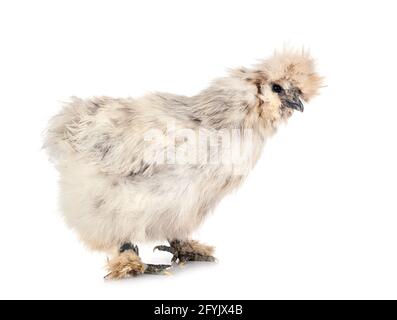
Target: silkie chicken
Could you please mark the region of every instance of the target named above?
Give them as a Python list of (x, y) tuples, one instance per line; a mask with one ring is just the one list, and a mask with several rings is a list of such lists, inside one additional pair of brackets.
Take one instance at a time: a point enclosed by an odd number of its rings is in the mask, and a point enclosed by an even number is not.
[[(214, 248), (191, 239), (192, 234), (225, 195), (238, 187), (258, 160), (266, 140), (275, 133), (280, 124), (286, 121), (293, 113), (304, 109), (302, 101), (308, 101), (318, 93), (323, 78), (316, 74), (314, 60), (305, 52), (283, 51), (249, 68), (231, 69), (227, 76), (217, 79), (207, 88), (196, 95), (190, 97), (164, 93), (152, 93), (139, 98), (123, 98), (97, 97), (90, 99), (71, 98), (59, 114), (51, 119), (46, 134), (44, 145), (60, 174), (60, 204), (66, 223), (77, 232), (83, 242), (91, 249), (105, 251), (112, 255), (107, 266), (109, 279), (116, 279), (144, 274), (163, 274), (173, 265), (158, 265), (145, 263), (140, 259), (137, 244), (151, 241), (168, 241), (169, 245), (160, 245), (155, 248), (172, 254), (172, 262), (184, 263), (190, 261), (214, 261), (213, 252)], [(230, 151), (237, 145), (238, 161), (234, 161)], [(205, 139), (197, 139), (204, 134)]]

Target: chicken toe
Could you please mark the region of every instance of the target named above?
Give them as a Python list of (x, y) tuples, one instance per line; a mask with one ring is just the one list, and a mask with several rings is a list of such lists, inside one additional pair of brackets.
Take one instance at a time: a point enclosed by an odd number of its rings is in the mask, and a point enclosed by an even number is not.
[(173, 254), (172, 262), (178, 261), (178, 263), (183, 263), (191, 261), (198, 261), (213, 262), (217, 260), (213, 255), (214, 251), (214, 247), (202, 244), (197, 241), (193, 240), (173, 240), (169, 242), (171, 246), (166, 246), (162, 245), (154, 247), (154, 250), (165, 251)]

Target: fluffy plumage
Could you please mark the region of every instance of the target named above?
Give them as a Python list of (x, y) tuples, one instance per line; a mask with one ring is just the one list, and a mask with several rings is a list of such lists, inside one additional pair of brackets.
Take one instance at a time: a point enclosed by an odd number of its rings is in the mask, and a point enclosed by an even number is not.
[[(62, 212), (68, 225), (77, 231), (83, 242), (93, 249), (104, 250), (114, 250), (126, 242), (162, 241), (168, 239), (186, 240), (224, 196), (240, 185), (260, 156), (264, 143), (276, 130), (278, 126), (292, 115), (300, 97), (307, 101), (317, 93), (321, 80), (314, 70), (314, 61), (305, 53), (286, 52), (277, 54), (252, 68), (232, 69), (228, 76), (217, 79), (206, 89), (194, 96), (189, 97), (163, 93), (154, 93), (138, 98), (119, 99), (104, 97), (85, 99), (73, 98), (50, 122), (46, 138), (45, 145), (60, 174), (60, 199)], [(244, 153), (237, 173), (232, 166), (219, 163), (164, 164), (144, 156), (148, 146), (144, 135), (154, 129), (165, 133), (171, 122), (174, 130), (189, 128), (196, 132), (201, 129), (209, 131), (227, 129), (248, 130), (252, 132), (252, 144)], [(161, 152), (173, 143), (170, 137), (163, 143), (152, 146), (156, 152)], [(190, 148), (183, 139), (175, 143), (175, 149)], [(280, 86), (284, 92), (275, 92), (275, 84)]]

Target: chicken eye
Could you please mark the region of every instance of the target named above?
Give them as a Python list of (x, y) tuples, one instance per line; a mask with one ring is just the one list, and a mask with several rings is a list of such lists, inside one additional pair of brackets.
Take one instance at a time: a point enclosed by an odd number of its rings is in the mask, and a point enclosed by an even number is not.
[(280, 93), (284, 91), (284, 90), (281, 86), (277, 84), (273, 84), (272, 87), (272, 91), (276, 93)]

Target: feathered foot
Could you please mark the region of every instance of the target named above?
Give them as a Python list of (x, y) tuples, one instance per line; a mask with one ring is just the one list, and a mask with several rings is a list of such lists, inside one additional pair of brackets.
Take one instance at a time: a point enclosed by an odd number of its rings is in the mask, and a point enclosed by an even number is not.
[(162, 265), (146, 264), (142, 262), (139, 256), (139, 251), (137, 246), (130, 243), (125, 243), (120, 247), (119, 251), (119, 255), (108, 261), (108, 264), (107, 268), (109, 272), (105, 277), (107, 279), (120, 279), (124, 278), (137, 276), (143, 274), (167, 274), (165, 270), (170, 269), (171, 265)]
[(212, 256), (214, 252), (214, 247), (206, 245), (201, 244), (197, 241), (193, 240), (184, 241), (180, 240), (173, 240), (169, 242), (171, 246), (166, 246), (162, 245), (154, 247), (154, 250), (169, 252), (173, 255), (172, 262), (178, 261), (180, 263), (184, 263), (190, 261), (198, 261), (213, 262), (217, 260)]

